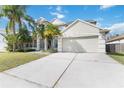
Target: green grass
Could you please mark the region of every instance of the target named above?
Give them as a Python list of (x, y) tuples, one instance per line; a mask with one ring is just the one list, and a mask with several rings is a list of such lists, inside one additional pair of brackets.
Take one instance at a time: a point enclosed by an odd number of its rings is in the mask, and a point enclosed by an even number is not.
[(124, 64), (124, 54), (118, 53), (110, 53), (112, 54), (108, 54), (108, 55), (117, 61), (122, 64)]
[(13, 68), (18, 66), (32, 61), (40, 58), (46, 56), (46, 54), (38, 54), (34, 53), (36, 54), (32, 53), (0, 53), (0, 72)]

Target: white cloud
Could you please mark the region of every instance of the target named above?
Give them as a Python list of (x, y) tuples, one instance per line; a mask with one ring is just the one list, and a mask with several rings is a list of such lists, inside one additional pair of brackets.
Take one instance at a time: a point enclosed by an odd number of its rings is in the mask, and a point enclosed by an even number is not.
[(101, 17), (97, 17), (99, 18), (93, 19), (99, 22), (105, 20)]
[(62, 7), (61, 6), (57, 6), (56, 9), (58, 12), (62, 12)]
[(94, 19), (93, 20), (97, 21), (97, 25), (98, 27), (102, 27), (102, 26), (101, 22), (105, 19), (101, 18), (103, 17), (99, 17)]
[(98, 22), (97, 21), (97, 26), (100, 27), (102, 27), (102, 24)]
[(54, 15), (59, 19), (61, 19), (65, 17), (65, 15), (57, 12), (52, 12), (49, 14)]
[(49, 7), (48, 8), (48, 9), (52, 9), (54, 7), (51, 6)]
[(102, 10), (110, 8), (116, 6), (114, 5), (103, 5), (101, 6), (100, 7), (101, 11)]
[(64, 18), (66, 13), (68, 13), (68, 11), (66, 10), (62, 10), (64, 9), (60, 6), (58, 6), (56, 7), (54, 12), (50, 12), (51, 15), (56, 16), (56, 18), (60, 19)]
[(110, 27), (107, 28), (111, 30), (110, 33), (113, 34), (119, 34), (124, 33), (124, 22), (120, 23), (118, 23), (114, 24)]
[(113, 17), (118, 18), (119, 18), (123, 16), (124, 15), (117, 15)]

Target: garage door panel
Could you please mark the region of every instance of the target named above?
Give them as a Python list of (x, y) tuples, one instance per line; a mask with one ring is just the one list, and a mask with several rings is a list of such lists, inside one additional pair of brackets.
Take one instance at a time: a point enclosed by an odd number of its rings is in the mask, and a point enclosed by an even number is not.
[(98, 38), (74, 38), (66, 39), (68, 38), (64, 39), (63, 40), (63, 51), (66, 52), (97, 52), (98, 46)]

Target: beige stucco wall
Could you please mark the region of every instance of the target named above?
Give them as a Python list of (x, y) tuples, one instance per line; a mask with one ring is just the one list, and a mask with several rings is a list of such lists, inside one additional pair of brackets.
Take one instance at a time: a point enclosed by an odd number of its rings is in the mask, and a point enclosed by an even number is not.
[(6, 44), (4, 39), (2, 35), (0, 33), (0, 51), (5, 51)]
[(78, 22), (74, 24), (75, 25), (69, 28), (63, 33), (63, 37), (75, 37), (86, 36), (99, 35), (99, 29), (92, 26), (89, 26), (89, 25), (79, 21)]
[[(68, 50), (68, 51), (72, 50), (71, 48), (76, 49), (73, 51), (79, 51), (83, 52), (84, 51), (79, 49), (84, 48), (86, 49), (83, 49), (87, 51), (85, 52), (100, 52), (105, 53), (105, 41), (103, 37), (102, 33), (100, 33), (100, 29), (96, 27), (94, 27), (85, 23), (78, 21), (77, 20), (77, 24), (76, 22), (72, 27), (69, 27), (69, 28), (64, 31), (66, 32), (64, 32), (62, 37), (59, 37), (58, 42), (58, 51), (62, 51), (60, 52), (64, 51)], [(90, 38), (93, 36), (97, 36), (97, 38)], [(76, 38), (78, 39), (73, 40), (75, 39), (71, 39), (71, 37)], [(90, 37), (86, 39), (85, 39), (82, 37)], [(69, 39), (64, 39), (67, 38)], [(81, 38), (78, 38), (79, 37)], [(70, 50), (69, 49), (70, 47)]]
[(57, 47), (58, 52), (62, 52), (62, 44), (63, 46), (62, 41), (62, 37), (58, 37), (58, 49)]
[(106, 51), (105, 41), (104, 36), (102, 33), (99, 33), (98, 42), (98, 51), (101, 52), (105, 53)]

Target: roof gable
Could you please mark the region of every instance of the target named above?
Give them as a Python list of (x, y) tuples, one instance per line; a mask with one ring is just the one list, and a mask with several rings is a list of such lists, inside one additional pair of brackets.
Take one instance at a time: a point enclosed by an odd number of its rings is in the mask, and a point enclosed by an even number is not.
[(78, 19), (76, 20), (66, 27), (62, 32), (66, 32), (66, 30), (74, 26), (76, 23), (81, 22), (88, 25), (98, 29), (103, 29), (98, 27), (97, 26), (85, 21)]
[(78, 19), (78, 20), (75, 21), (63, 30), (63, 37), (76, 37), (89, 36), (97, 35), (98, 36), (100, 32), (100, 28), (99, 28), (92, 24)]
[(51, 22), (53, 25), (57, 25), (57, 26), (61, 25), (65, 25), (65, 22), (61, 21), (62, 20), (55, 18), (57, 19), (55, 19)]

